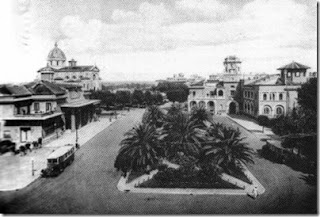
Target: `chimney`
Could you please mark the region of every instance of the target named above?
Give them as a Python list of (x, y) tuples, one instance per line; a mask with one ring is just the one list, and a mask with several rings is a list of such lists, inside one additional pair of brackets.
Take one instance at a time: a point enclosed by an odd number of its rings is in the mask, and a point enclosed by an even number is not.
[(72, 67), (76, 66), (76, 62), (78, 62), (73, 59), (72, 58), (69, 62), (69, 66)]

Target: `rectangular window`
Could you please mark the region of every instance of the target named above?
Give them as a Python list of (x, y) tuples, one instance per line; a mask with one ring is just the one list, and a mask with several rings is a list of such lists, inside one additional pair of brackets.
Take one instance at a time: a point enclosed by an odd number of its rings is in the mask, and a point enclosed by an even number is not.
[(35, 102), (34, 105), (34, 109), (35, 113), (38, 113), (40, 109), (39, 103), (37, 102)]
[(46, 111), (51, 111), (51, 103), (46, 103)]
[(233, 96), (235, 95), (235, 91), (233, 90), (232, 89), (230, 93), (232, 97)]
[(11, 133), (10, 130), (4, 130), (3, 134), (3, 138), (8, 139), (12, 138), (11, 137)]
[(295, 75), (296, 77), (300, 77), (300, 72), (296, 72)]
[(291, 77), (291, 72), (288, 72), (287, 75), (287, 77)]

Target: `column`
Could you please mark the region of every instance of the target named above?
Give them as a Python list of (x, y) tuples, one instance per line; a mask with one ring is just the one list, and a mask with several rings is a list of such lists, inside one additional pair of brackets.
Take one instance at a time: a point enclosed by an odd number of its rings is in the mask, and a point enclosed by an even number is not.
[(76, 127), (76, 121), (75, 114), (74, 110), (72, 110), (71, 115), (71, 131), (75, 131)]

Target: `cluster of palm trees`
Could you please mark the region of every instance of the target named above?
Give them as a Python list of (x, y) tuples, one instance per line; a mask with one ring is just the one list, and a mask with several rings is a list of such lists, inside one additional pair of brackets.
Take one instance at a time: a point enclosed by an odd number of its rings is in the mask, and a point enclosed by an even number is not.
[(166, 111), (161, 109), (155, 105), (149, 106), (143, 116), (142, 123), (135, 127), (125, 134), (125, 138), (120, 145), (121, 147), (115, 161), (115, 168), (123, 172), (123, 177), (129, 172), (149, 172), (162, 164), (164, 160), (182, 165), (179, 163), (179, 159), (189, 159), (198, 170), (209, 170), (217, 174), (223, 171), (228, 171), (232, 168), (236, 167), (241, 163), (253, 163), (252, 156), (253, 152), (243, 140), (240, 136), (240, 131), (225, 126), (219, 123), (214, 123), (211, 115), (207, 112), (205, 108), (199, 107), (194, 108), (190, 113), (184, 112), (180, 104), (174, 104)]

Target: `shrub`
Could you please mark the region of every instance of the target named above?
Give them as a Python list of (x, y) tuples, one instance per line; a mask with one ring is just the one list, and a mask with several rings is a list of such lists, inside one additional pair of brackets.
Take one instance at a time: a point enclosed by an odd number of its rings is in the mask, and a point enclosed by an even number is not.
[(261, 115), (259, 116), (258, 116), (257, 120), (259, 125), (266, 126), (266, 127), (270, 126), (270, 120), (267, 116)]

